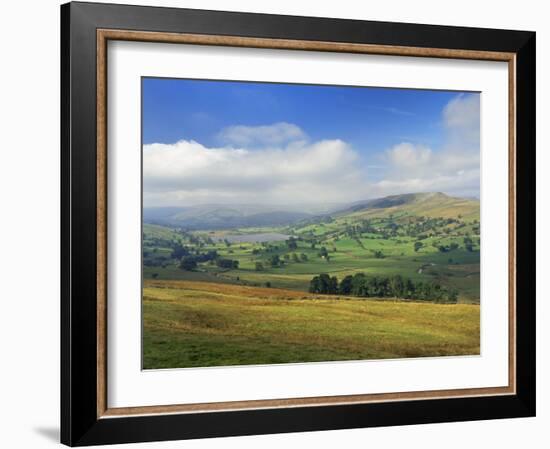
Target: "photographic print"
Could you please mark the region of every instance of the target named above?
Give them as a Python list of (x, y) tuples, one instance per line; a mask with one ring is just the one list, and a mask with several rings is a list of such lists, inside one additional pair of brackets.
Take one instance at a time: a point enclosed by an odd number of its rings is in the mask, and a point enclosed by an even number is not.
[(143, 219), (142, 227), (143, 319), (143, 369), (154, 369), (480, 355), (480, 95), (476, 92), (161, 78), (143, 77), (142, 82), (142, 147)]

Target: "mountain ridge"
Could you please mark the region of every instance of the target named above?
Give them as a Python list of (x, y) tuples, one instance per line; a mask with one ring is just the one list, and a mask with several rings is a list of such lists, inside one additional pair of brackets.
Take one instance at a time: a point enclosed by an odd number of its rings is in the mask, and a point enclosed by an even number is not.
[[(154, 224), (167, 225), (195, 229), (226, 229), (243, 227), (281, 226), (309, 220), (321, 219), (325, 217), (340, 217), (349, 215), (350, 217), (377, 216), (397, 212), (434, 217), (455, 217), (459, 215), (471, 218), (479, 218), (479, 200), (456, 197), (440, 192), (422, 192), (393, 195), (354, 202), (340, 207), (333, 205), (333, 209), (318, 213), (307, 212), (307, 206), (300, 210), (295, 206), (273, 206), (249, 204), (245, 205), (205, 205), (185, 207), (174, 207), (144, 208), (143, 213), (144, 222)], [(312, 206), (311, 211), (315, 210)]]

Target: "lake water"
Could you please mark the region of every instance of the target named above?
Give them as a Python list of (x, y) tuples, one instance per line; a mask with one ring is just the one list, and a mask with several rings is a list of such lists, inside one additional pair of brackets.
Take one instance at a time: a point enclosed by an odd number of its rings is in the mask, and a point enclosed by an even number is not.
[(239, 243), (248, 242), (246, 243), (255, 242), (262, 242), (283, 241), (289, 239), (289, 235), (278, 233), (259, 233), (255, 234), (231, 235), (224, 236), (228, 241), (232, 243)]

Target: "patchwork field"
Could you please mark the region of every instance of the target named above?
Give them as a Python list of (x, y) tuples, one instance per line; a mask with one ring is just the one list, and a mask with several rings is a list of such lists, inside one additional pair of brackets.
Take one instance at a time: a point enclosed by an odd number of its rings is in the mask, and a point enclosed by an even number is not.
[[(190, 229), (152, 224), (144, 224), (144, 279), (166, 279), (195, 280), (261, 287), (269, 287), (310, 291), (312, 278), (324, 272), (341, 282), (343, 278), (361, 273), (370, 276), (385, 277), (399, 276), (417, 283), (434, 283), (449, 291), (455, 291), (459, 303), (479, 303), (480, 246), (479, 201), (448, 197), (443, 194), (410, 194), (380, 199), (371, 204), (356, 206), (331, 214), (299, 220), (288, 225), (218, 229)], [(212, 211), (207, 215), (230, 213), (224, 209)]]
[(474, 304), (438, 304), (422, 302), (367, 299), (335, 295), (321, 295), (292, 290), (185, 280), (149, 280), (145, 279), (143, 294), (143, 368), (148, 369), (326, 361), (462, 355), (479, 355), (480, 307)]

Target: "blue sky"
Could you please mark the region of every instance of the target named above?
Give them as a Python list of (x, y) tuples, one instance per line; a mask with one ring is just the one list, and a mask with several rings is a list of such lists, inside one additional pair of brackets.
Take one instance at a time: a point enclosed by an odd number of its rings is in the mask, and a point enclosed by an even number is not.
[(143, 143), (173, 143), (181, 139), (195, 140), (210, 146), (219, 143), (215, 137), (222, 128), (237, 124), (256, 126), (279, 122), (297, 123), (314, 140), (328, 139), (345, 137), (358, 151), (367, 153), (382, 150), (404, 140), (438, 147), (442, 144), (443, 124), (441, 118), (441, 110), (458, 93), (445, 91), (285, 84), (146, 78), (143, 82)]
[[(249, 188), (256, 182), (264, 197), (273, 202), (284, 201), (291, 184), (306, 191), (299, 201), (317, 201), (320, 195), (328, 202), (342, 202), (412, 190), (440, 190), (463, 196), (479, 196), (479, 94), (448, 91), (219, 81), (144, 78), (142, 95), (144, 160), (144, 181), (146, 201), (160, 205), (182, 205), (207, 202), (255, 202)], [(329, 167), (315, 167), (320, 154), (333, 162), (334, 170), (348, 170), (348, 176), (331, 173)], [(236, 170), (232, 178), (228, 172), (222, 182), (216, 173), (223, 164), (226, 170)], [(257, 171), (263, 160), (276, 172), (267, 183), (270, 171)], [(306, 175), (311, 177), (312, 188), (308, 189), (304, 180)], [(203, 178), (191, 181), (198, 169)], [(318, 180), (324, 177), (326, 194)], [(299, 171), (301, 178), (291, 176), (292, 171)], [(293, 167), (285, 172), (282, 167)]]

